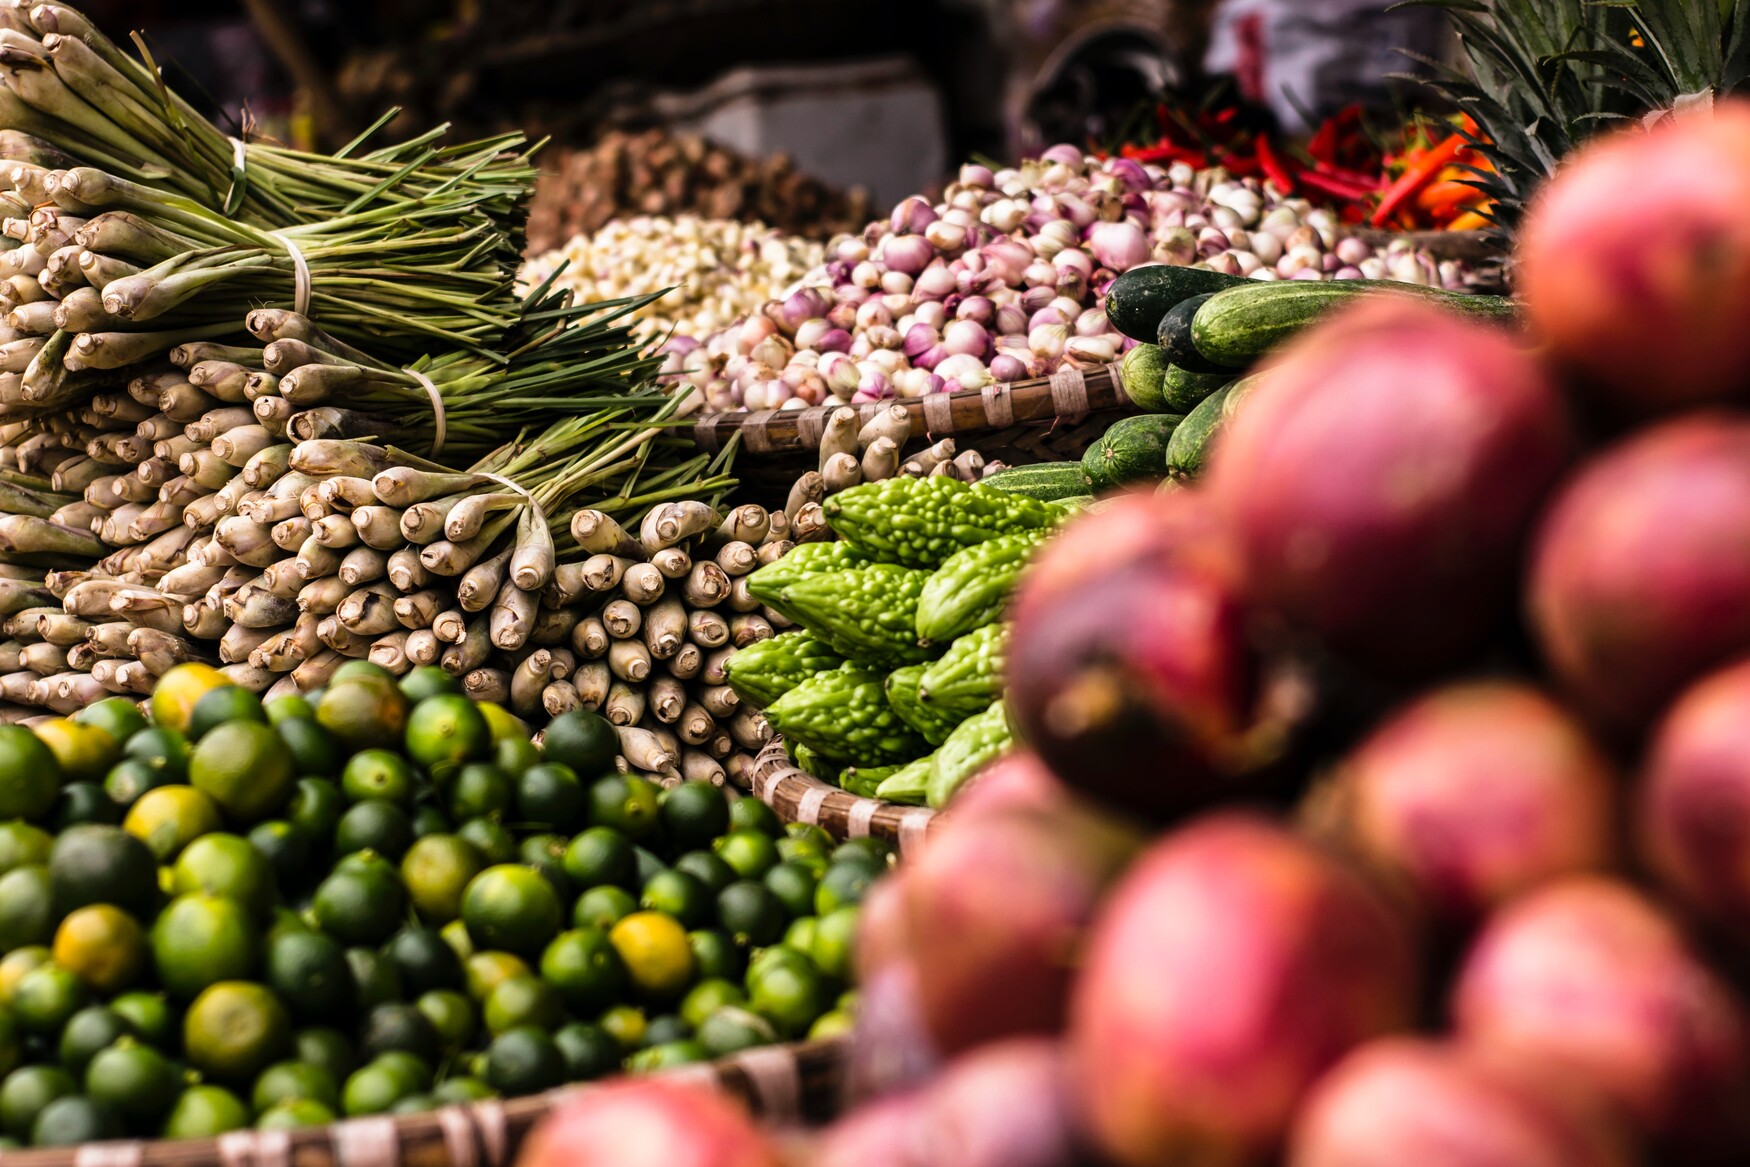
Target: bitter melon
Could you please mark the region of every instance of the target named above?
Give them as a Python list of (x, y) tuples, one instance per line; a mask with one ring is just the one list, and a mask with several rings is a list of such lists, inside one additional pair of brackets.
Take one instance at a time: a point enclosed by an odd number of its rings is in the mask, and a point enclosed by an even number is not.
[(957, 638), (997, 619), (1035, 548), (1045, 539), (1046, 531), (1026, 531), (994, 539), (959, 552), (949, 558), (927, 581), (920, 596), (917, 615), (917, 635), (923, 643), (941, 643)]
[(837, 669), (845, 663), (845, 658), (812, 633), (805, 630), (795, 630), (746, 646), (731, 655), (725, 665), (725, 680), (744, 703), (759, 708), (767, 707), (797, 685), (819, 673)]
[(981, 713), (965, 720), (933, 754), (926, 789), (927, 805), (939, 808), (945, 805), (964, 782), (1011, 747), (1013, 739), (1004, 705), (999, 699)]
[(934, 706), (926, 706), (920, 701), (918, 691), (920, 680), (927, 666), (919, 664), (898, 669), (890, 674), (885, 683), (889, 703), (902, 720), (915, 729), (932, 745), (938, 745), (947, 738), (959, 722), (953, 715), (940, 713)]
[(775, 562), (762, 567), (747, 576), (748, 591), (757, 599), (794, 621), (784, 602), (784, 592), (790, 585), (813, 574), (844, 569), (865, 564), (869, 560), (845, 542), (805, 543), (794, 547)]
[(968, 485), (946, 475), (917, 479), (901, 477), (851, 488), (827, 499), (824, 505), (827, 519), (842, 539), (874, 560), (933, 570), (957, 551), (1015, 531), (1051, 528), (1066, 518), (1066, 511), (1038, 500), (979, 485)]
[(906, 762), (924, 752), (927, 747), (922, 738), (899, 718), (887, 701), (881, 676), (853, 664), (819, 675), (793, 688), (764, 712), (775, 731), (835, 762), (862, 765), (882, 765)]
[(847, 659), (876, 668), (887, 669), (927, 659), (934, 654), (918, 644), (916, 626), (918, 601), (930, 573), (891, 564), (873, 564), (848, 570), (818, 573), (803, 578), (786, 588), (785, 597), (795, 620)]
[(928, 666), (919, 681), (919, 700), (943, 716), (969, 717), (984, 710), (1001, 695), (1008, 637), (1007, 625), (998, 623), (985, 626), (954, 641), (942, 658)]

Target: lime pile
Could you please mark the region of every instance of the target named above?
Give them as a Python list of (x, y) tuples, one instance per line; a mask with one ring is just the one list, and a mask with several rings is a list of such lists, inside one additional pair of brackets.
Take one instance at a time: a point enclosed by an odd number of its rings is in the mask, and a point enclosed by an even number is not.
[(693, 781), (665, 790), (645, 776), (616, 772), (616, 735), (598, 715), (576, 710), (551, 723), (537, 748), (527, 726), (496, 705), (469, 701), (441, 669), (418, 669), (398, 681), (366, 662), (349, 662), (323, 691), (263, 703), (204, 665), (183, 665), (162, 677), (145, 715), (120, 697), (30, 729), (0, 725), (0, 1146), (77, 1144), (111, 1137), (204, 1137), (247, 1126), (282, 1129), (547, 1089), (620, 1071), (674, 1067), (773, 1042), (844, 1032), (855, 995), (847, 986), (859, 900), (892, 861), (884, 844), (868, 839), (836, 846), (819, 828), (781, 824), (766, 806)]

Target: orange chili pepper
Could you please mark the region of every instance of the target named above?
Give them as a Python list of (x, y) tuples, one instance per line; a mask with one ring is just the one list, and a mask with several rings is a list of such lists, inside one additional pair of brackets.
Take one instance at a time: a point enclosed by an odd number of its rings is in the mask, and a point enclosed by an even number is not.
[(1467, 148), (1469, 144), (1465, 137), (1455, 133), (1436, 147), (1421, 154), (1410, 161), (1404, 172), (1387, 190), (1371, 219), (1372, 224), (1377, 227), (1383, 226)]

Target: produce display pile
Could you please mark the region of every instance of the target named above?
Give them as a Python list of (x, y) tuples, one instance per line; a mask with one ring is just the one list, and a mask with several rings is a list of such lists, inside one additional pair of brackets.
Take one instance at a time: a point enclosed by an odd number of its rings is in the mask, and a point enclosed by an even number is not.
[[(771, 1133), (684, 1085), (633, 1081), (578, 1101), (533, 1135), (522, 1167), (599, 1162), (630, 1123), (662, 1123), (662, 1158), (623, 1152), (616, 1164), (840, 1165), (1366, 1167), (1418, 1164), (1708, 1167), (1750, 1155), (1750, 1003), (1743, 944), (1750, 921), (1750, 397), (1750, 241), (1740, 209), (1750, 190), (1750, 105), (1723, 102), (1712, 112), (1630, 127), (1577, 154), (1534, 202), (1518, 243), (1515, 311), (1362, 287), (1271, 353), (1195, 479), (1096, 499), (1041, 543), (1006, 610), (1005, 699), (1019, 748), (967, 781), (922, 845), (863, 905), (852, 1112), (819, 1133)], [(843, 537), (902, 565), (940, 554), (966, 529), (921, 506), (875, 536), (850, 490), (825, 509)], [(866, 654), (900, 642), (894, 590), (860, 622), (814, 619)], [(1644, 180), (1686, 173), (1693, 159), (1713, 160), (1708, 182)]]
[(1045, 376), (1066, 365), (1089, 370), (1114, 362), (1130, 345), (1108, 322), (1102, 300), (1114, 276), (1148, 263), (1187, 265), (1261, 281), (1387, 278), (1438, 287), (1463, 287), (1463, 267), (1440, 263), (1401, 240), (1380, 249), (1356, 237), (1335, 214), (1259, 181), (1178, 164), (1163, 169), (1124, 158), (1100, 160), (1061, 144), (1018, 166), (996, 170), (969, 163), (936, 202), (914, 195), (856, 235), (839, 236), (827, 244), (825, 261), (758, 312), (709, 336), (677, 336), (666, 345), (665, 378), (703, 391), (708, 411), (791, 408), (914, 397)]
[(549, 723), (541, 746), (509, 711), (462, 696), (455, 677), (426, 667), (397, 680), (369, 663), (349, 662), (323, 691), (262, 702), (204, 665), (183, 665), (160, 680), (146, 717), (118, 697), (36, 727), (0, 726), (0, 764), (6, 775), (0, 857), (0, 1146), (73, 1146), (116, 1137), (208, 1137), (251, 1126), (275, 1131), (543, 1090), (616, 1072), (682, 1065), (768, 1043), (846, 1031), (857, 904), (889, 863), (885, 845), (871, 839), (838, 846), (816, 828), (783, 827), (763, 804), (693, 780), (665, 790), (637, 773), (616, 772), (617, 736), (600, 717), (577, 711)]

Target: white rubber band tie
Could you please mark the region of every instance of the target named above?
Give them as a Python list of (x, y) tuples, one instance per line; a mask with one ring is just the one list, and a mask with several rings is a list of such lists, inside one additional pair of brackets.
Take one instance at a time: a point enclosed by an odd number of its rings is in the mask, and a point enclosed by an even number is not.
[(410, 367), (401, 370), (419, 381), (426, 390), (431, 400), (434, 412), (435, 433), (431, 449), (431, 457), (435, 459), (440, 454), (445, 443), (447, 432), (446, 412), (437, 386), (427, 375)]
[(294, 311), (301, 316), (309, 316), (312, 285), (310, 269), (300, 248), (286, 234), (274, 233), (286, 248), (294, 264), (295, 275), (294, 298)]

